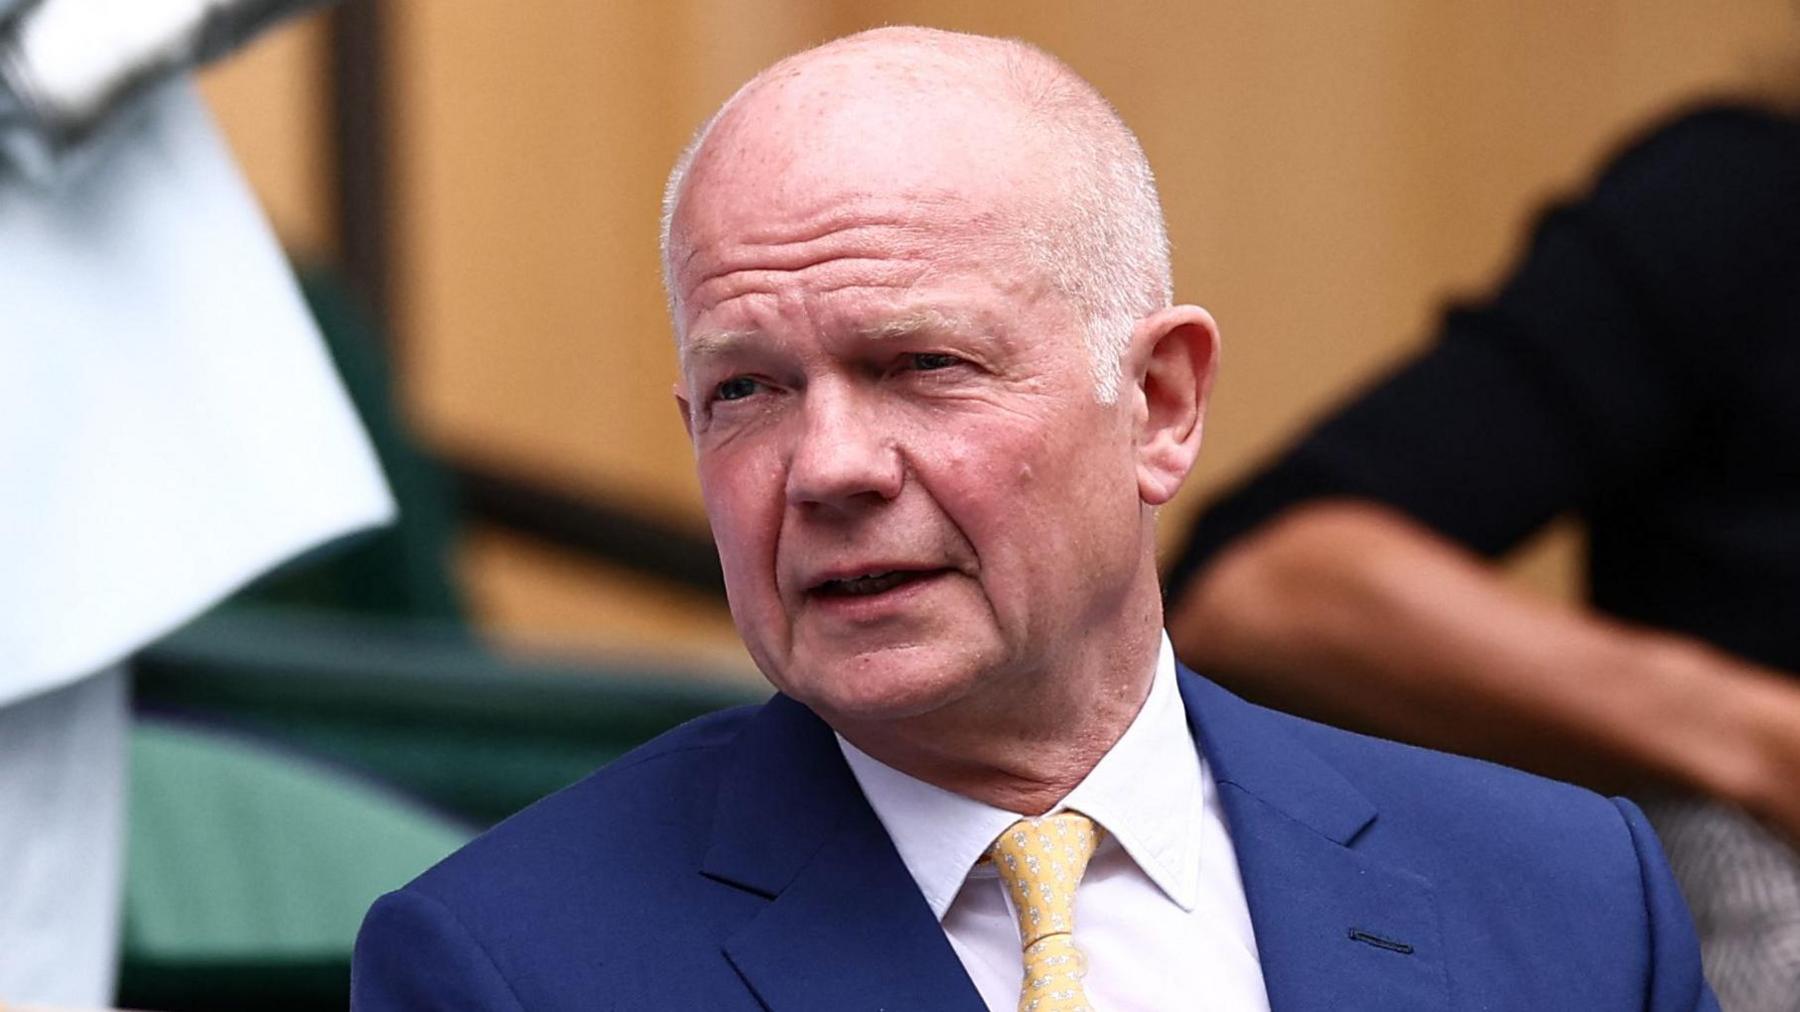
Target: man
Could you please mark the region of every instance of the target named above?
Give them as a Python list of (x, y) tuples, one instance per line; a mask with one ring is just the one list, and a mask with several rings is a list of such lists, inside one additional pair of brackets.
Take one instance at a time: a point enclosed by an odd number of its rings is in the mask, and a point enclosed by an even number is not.
[(1353, 736), (1249, 706), (1175, 665), (1161, 630), (1153, 519), (1193, 465), (1218, 337), (1203, 309), (1171, 304), (1166, 238), (1143, 152), (1109, 106), (1069, 69), (1026, 45), (911, 28), (854, 35), (776, 64), (728, 101), (677, 167), (666, 201), (665, 263), (683, 370), (678, 390), (739, 631), (780, 694), (762, 708), (719, 715), (678, 730), (507, 823), (372, 909), (358, 944), (354, 994), (359, 1008), (1176, 1009), (1711, 1008), (1689, 927), (1653, 838), (1635, 808), (1513, 772)]

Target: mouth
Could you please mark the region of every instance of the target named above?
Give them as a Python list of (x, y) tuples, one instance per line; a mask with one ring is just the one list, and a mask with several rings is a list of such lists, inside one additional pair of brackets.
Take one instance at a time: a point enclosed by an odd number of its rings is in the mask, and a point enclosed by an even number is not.
[(820, 582), (809, 591), (811, 595), (826, 598), (855, 598), (875, 596), (939, 575), (945, 571), (938, 569), (922, 570), (888, 570), (839, 579), (830, 579)]

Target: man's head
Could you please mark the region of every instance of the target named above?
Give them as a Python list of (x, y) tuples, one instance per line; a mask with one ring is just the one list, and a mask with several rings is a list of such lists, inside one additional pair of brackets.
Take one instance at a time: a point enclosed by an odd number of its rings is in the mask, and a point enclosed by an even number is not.
[(682, 364), (681, 397), (737, 623), (759, 665), (774, 682), (844, 730), (880, 721), (997, 727), (1032, 709), (1034, 695), (1070, 697), (1074, 687), (1137, 681), (1153, 655), (1161, 617), (1153, 566), (1153, 508), (1173, 495), (1193, 460), (1216, 339), (1210, 318), (1195, 306), (1170, 306), (1167, 248), (1152, 181), (1136, 141), (1095, 91), (1054, 59), (1022, 44), (918, 29), (886, 29), (854, 36), (782, 61), (745, 86), (709, 123), (672, 178), (666, 203), (665, 265)]
[(1093, 363), (1097, 396), (1109, 402), (1117, 393), (1119, 364), (1135, 320), (1173, 300), (1169, 244), (1153, 174), (1136, 138), (1101, 94), (1056, 58), (1026, 43), (917, 28), (873, 30), (835, 41), (773, 65), (739, 90), (697, 133), (672, 170), (664, 195), (661, 242), (664, 276), (679, 341), (683, 325), (673, 271), (674, 259), (688, 255), (671, 226), (695, 157), (738, 102), (770, 86), (820, 71), (821, 65), (836, 62), (853, 76), (879, 75), (885, 80), (869, 83), (897, 101), (969, 100), (971, 88), (1029, 123), (1043, 149), (1042, 173), (1059, 189), (1030, 213), (1010, 222), (1021, 265), (1050, 276), (1078, 312)]

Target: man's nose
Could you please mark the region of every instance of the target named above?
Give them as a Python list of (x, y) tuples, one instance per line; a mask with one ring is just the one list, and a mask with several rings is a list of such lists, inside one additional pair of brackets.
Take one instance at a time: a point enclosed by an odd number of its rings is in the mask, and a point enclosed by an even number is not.
[(787, 499), (792, 504), (810, 504), (832, 508), (854, 507), (893, 499), (899, 494), (905, 478), (897, 443), (881, 412), (840, 391), (814, 390), (808, 399), (787, 474)]

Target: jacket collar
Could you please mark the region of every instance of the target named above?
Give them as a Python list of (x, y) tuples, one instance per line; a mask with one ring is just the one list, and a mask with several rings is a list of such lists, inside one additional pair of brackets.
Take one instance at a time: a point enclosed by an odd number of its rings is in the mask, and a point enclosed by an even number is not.
[(726, 762), (704, 875), (772, 898), (770, 904), (725, 941), (725, 954), (770, 1012), (809, 1009), (885, 1008), (982, 1011), (986, 1008), (875, 814), (862, 795), (827, 725), (800, 704), (778, 694), (749, 723)]

